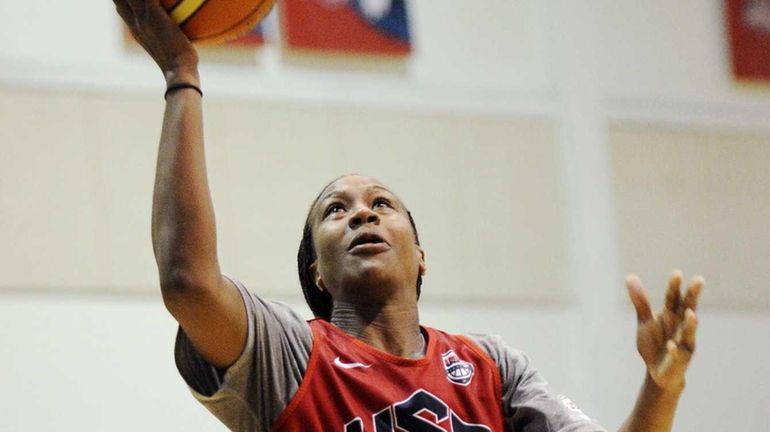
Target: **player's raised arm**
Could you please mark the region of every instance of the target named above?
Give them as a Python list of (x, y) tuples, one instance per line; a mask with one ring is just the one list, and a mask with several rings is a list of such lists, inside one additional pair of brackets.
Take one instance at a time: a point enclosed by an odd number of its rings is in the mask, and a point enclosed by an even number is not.
[(163, 73), (167, 84), (166, 105), (157, 161), (152, 217), (152, 238), (164, 302), (170, 312), (180, 324), (196, 348), (207, 361), (219, 367), (229, 366), (237, 359), (245, 343), (247, 328), (244, 306), (236, 287), (221, 275), (217, 257), (215, 219), (207, 180), (204, 150), (200, 84), (197, 53), (191, 43), (162, 7), (159, 0), (114, 0), (117, 10), (137, 40), (156, 62)]

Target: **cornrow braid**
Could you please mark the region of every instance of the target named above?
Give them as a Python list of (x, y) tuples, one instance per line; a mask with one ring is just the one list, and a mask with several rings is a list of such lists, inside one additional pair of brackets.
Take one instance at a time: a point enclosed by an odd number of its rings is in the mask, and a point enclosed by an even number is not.
[[(299, 246), (297, 255), (298, 273), (300, 282), (306, 302), (315, 316), (322, 319), (329, 321), (331, 318), (333, 307), (333, 299), (329, 293), (320, 289), (316, 286), (314, 274), (310, 266), (316, 261), (317, 257), (314, 247), (312, 231), (312, 212), (323, 192), (327, 187), (339, 179), (339, 177), (325, 186), (313, 202), (308, 212), (303, 231), (303, 236)], [(410, 211), (407, 210), (408, 218), (414, 233), (416, 245), (420, 244), (416, 225)], [(418, 300), (421, 293), (422, 275), (418, 274), (416, 285), (416, 293)]]

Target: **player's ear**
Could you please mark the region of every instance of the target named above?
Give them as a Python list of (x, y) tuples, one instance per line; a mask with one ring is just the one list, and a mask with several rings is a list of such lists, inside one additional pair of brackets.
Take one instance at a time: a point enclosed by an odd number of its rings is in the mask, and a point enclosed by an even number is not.
[(326, 288), (320, 273), (318, 270), (318, 261), (317, 259), (310, 265), (310, 269), (313, 273), (314, 280), (317, 287), (320, 291), (325, 292)]
[(418, 245), (416, 245), (416, 249), (419, 257), (418, 274), (421, 276), (425, 275), (427, 271), (427, 266), (425, 258), (425, 253), (423, 249)]

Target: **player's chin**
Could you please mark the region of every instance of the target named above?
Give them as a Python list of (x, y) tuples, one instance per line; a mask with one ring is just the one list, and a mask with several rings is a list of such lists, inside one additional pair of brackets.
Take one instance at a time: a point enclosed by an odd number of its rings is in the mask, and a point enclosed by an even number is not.
[(363, 259), (355, 259), (347, 267), (348, 271), (347, 271), (349, 278), (358, 280), (359, 281), (364, 281), (368, 279), (379, 279), (387, 277), (389, 264), (384, 260), (377, 257), (366, 257)]
[(358, 258), (354, 259), (346, 266), (345, 279), (355, 286), (381, 286), (397, 278), (397, 267), (391, 264), (386, 257), (369, 256), (362, 259)]

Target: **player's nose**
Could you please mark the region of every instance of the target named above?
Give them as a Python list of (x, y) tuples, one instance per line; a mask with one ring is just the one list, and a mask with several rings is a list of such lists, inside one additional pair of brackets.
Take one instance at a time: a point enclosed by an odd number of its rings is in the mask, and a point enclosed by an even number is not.
[(365, 224), (379, 224), (380, 219), (377, 213), (370, 208), (366, 206), (361, 206), (353, 212), (350, 218), (348, 223), (350, 228), (354, 229), (359, 227)]

